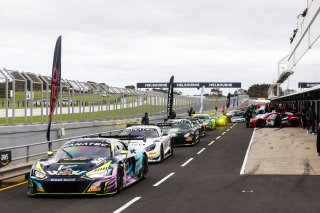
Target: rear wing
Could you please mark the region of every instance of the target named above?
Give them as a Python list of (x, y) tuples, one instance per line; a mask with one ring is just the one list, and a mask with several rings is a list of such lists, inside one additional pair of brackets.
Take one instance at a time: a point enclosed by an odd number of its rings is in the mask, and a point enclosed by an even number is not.
[(166, 127), (172, 127), (172, 123), (157, 123), (156, 125), (161, 128)]
[(146, 139), (144, 136), (143, 138), (130, 136), (115, 135), (109, 136), (111, 135), (104, 135), (100, 133), (98, 136), (98, 137), (103, 138), (113, 138), (121, 140), (140, 140), (145, 142), (146, 140)]

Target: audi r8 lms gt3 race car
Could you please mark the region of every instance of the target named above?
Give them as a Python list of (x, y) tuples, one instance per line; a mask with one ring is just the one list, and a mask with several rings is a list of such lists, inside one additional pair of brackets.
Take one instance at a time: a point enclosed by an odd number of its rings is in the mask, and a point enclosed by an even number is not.
[(148, 165), (147, 156), (144, 151), (132, 149), (124, 142), (117, 139), (99, 138), (83, 138), (69, 141), (57, 150), (56, 154), (48, 159), (36, 161), (31, 169), (28, 186), (28, 195), (59, 194), (91, 194), (100, 195), (113, 194), (119, 192), (124, 188), (132, 184), (145, 177), (148, 171)]
[(120, 140), (126, 141), (131, 147), (142, 148), (146, 151), (148, 158), (148, 162), (161, 162), (168, 157), (173, 155), (173, 145), (171, 140), (171, 136), (167, 135), (163, 135), (163, 133), (159, 127), (154, 125), (136, 125), (126, 128), (119, 136), (115, 136), (123, 139)]
[(162, 130), (167, 133), (169, 135), (171, 135), (173, 143), (174, 146), (189, 145), (195, 145), (200, 142), (200, 130), (192, 124), (190, 120), (186, 119), (169, 119), (165, 121), (165, 124), (168, 124), (172, 126), (168, 129), (166, 130)]
[[(259, 114), (255, 117), (250, 119), (250, 126), (255, 127), (257, 127), (261, 128), (267, 126), (272, 127), (276, 126), (281, 127), (289, 126), (293, 127), (300, 126), (301, 124), (300, 118), (297, 116), (296, 116), (289, 112), (282, 113), (274, 112), (270, 112), (272, 113), (260, 114)], [(278, 119), (278, 123), (277, 121)]]
[(215, 119), (210, 116), (211, 115), (205, 114), (193, 114), (192, 117), (199, 119), (200, 122), (206, 126), (204, 127), (208, 130), (212, 130), (216, 128), (216, 126)]

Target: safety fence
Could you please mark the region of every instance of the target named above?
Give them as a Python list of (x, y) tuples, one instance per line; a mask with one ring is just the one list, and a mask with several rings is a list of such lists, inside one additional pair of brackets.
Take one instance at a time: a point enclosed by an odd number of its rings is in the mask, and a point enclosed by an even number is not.
[[(75, 122), (85, 122), (98, 120), (121, 119), (125, 119), (139, 117), (146, 111), (151, 115), (166, 115), (167, 97), (166, 93), (151, 91), (144, 91), (133, 89), (114, 87), (109, 86), (104, 83), (98, 83), (90, 81), (82, 82), (75, 80), (62, 79), (57, 107), (52, 121), (56, 123)], [(27, 72), (22, 72), (4, 69), (0, 70), (0, 125), (11, 126), (33, 124), (46, 124), (49, 119), (49, 105), (51, 81), (50, 77)], [(173, 111), (187, 111), (189, 107), (200, 108), (200, 98), (191, 96), (174, 95)], [(215, 99), (205, 98), (203, 102), (203, 110), (214, 109)]]

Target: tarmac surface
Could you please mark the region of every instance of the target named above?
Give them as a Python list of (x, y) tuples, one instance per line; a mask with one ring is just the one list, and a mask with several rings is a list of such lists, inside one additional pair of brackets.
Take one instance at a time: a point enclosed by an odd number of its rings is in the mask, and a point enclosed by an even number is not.
[[(126, 212), (130, 213), (147, 212), (159, 213), (184, 212), (190, 213), (201, 212), (242, 212), (263, 213), (304, 212), (313, 213), (320, 212), (319, 192), (320, 186), (320, 179), (318, 175), (320, 160), (316, 157), (315, 146), (315, 135), (310, 135), (300, 128), (260, 129), (246, 128), (244, 124), (230, 124), (225, 127), (219, 127), (201, 139), (200, 143), (192, 147), (179, 147), (174, 149), (174, 155), (160, 164), (152, 164), (147, 178), (126, 189), (117, 195), (104, 197), (70, 196), (55, 196), (30, 198), (26, 194), (27, 188), (26, 184), (0, 191), (1, 213), (24, 212), (68, 213), (73, 212)], [(242, 170), (245, 174), (241, 175)]]
[(242, 174), (253, 174), (268, 175), (272, 174), (277, 175), (320, 175), (320, 160), (316, 150), (316, 135), (308, 133), (306, 130), (299, 127), (295, 128), (288, 128), (267, 128), (255, 129), (253, 135), (246, 165)]

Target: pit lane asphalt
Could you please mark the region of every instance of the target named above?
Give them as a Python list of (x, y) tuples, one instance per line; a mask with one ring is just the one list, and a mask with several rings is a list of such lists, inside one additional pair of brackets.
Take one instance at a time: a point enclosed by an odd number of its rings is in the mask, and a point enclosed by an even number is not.
[[(239, 175), (253, 130), (245, 128), (243, 124), (238, 124), (226, 132), (233, 124), (226, 127), (220, 127), (209, 133), (206, 137), (202, 138), (200, 143), (193, 147), (175, 147), (174, 156), (167, 159), (161, 164), (150, 165), (150, 172), (146, 179), (137, 183), (115, 196), (99, 197), (76, 197), (62, 196), (31, 198), (26, 196), (26, 185), (24, 185), (0, 192), (0, 212), (49, 212), (114, 212), (134, 198), (141, 197), (122, 212), (209, 212), (316, 212), (320, 212), (319, 192), (320, 188), (319, 176), (309, 176)], [(158, 186), (152, 186), (171, 173), (175, 173)], [(190, 158), (194, 158), (189, 163), (182, 167)], [(211, 141), (215, 142), (208, 146)]]

